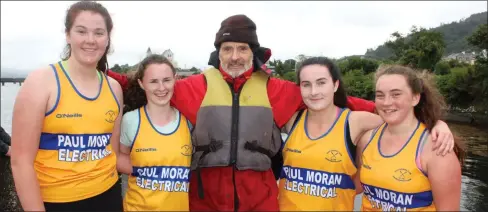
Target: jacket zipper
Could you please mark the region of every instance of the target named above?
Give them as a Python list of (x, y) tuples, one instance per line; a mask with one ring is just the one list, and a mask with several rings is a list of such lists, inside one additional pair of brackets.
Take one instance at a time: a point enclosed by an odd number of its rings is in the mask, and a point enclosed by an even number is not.
[(236, 165), (237, 153), (238, 131), (239, 113), (239, 98), (243, 85), (239, 88), (237, 92), (234, 91), (233, 86), (233, 85), (229, 83), (229, 86), (232, 90), (232, 95), (233, 99), (232, 106), (232, 122), (231, 127), (232, 125), (231, 132), (231, 148), (229, 165)]
[(244, 84), (241, 85), (237, 92), (236, 93), (233, 87), (233, 84), (229, 83), (228, 82), (229, 87), (230, 87), (233, 99), (232, 106), (232, 117), (231, 140), (231, 144), (230, 159), (229, 163), (232, 167), (233, 171), (232, 172), (232, 177), (234, 192), (234, 211), (237, 212), (239, 207), (239, 199), (237, 194), (237, 190), (235, 180), (235, 172), (237, 168), (236, 166), (237, 152), (238, 132), (239, 110), (239, 99), (240, 93), (244, 85)]

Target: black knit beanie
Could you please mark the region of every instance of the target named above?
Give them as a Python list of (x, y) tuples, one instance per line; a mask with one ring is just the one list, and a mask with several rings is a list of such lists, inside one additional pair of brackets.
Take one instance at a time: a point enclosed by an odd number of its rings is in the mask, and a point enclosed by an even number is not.
[(257, 38), (256, 29), (256, 25), (251, 19), (244, 15), (234, 15), (222, 21), (221, 26), (219, 30), (216, 34), (214, 45), (216, 49), (220, 48), (221, 43), (229, 41), (236, 42), (248, 43), (252, 49), (257, 49), (260, 45)]

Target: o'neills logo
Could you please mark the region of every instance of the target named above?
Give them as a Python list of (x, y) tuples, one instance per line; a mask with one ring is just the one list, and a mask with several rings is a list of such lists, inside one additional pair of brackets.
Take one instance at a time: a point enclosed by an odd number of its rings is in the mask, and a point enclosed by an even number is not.
[(158, 150), (155, 148), (139, 148), (135, 150), (137, 151), (135, 152), (153, 152)]
[(56, 118), (81, 118), (82, 116), (82, 114), (76, 113), (67, 113), (65, 114), (56, 114)]

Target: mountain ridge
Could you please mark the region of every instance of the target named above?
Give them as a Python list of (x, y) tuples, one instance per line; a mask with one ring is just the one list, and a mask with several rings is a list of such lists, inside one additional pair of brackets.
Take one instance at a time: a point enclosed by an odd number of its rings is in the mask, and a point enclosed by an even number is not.
[[(477, 49), (469, 45), (466, 39), (469, 36), (476, 30), (478, 26), (482, 24), (486, 24), (488, 20), (488, 11), (479, 13), (475, 13), (471, 15), (467, 18), (463, 18), (458, 21), (454, 21), (447, 24), (441, 23), (438, 27), (430, 28), (427, 30), (442, 32), (446, 46), (443, 56), (447, 56), (454, 53), (458, 53), (464, 51), (472, 51)], [(376, 59), (386, 59), (393, 55), (392, 51), (383, 43), (376, 48), (375, 49), (369, 48), (363, 56)]]

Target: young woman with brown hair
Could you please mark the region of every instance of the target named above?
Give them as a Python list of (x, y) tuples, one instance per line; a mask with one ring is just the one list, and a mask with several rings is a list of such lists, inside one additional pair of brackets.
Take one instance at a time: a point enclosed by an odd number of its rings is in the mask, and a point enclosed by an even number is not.
[(124, 197), (124, 211), (170, 210), (175, 211), (189, 211), (188, 193), (189, 189), (189, 176), (192, 150), (189, 121), (178, 110), (170, 106), (170, 100), (173, 95), (176, 80), (175, 76), (176, 72), (171, 62), (163, 56), (153, 54), (145, 58), (138, 66), (135, 74), (129, 81), (129, 87), (124, 96), (126, 103), (125, 113), (122, 119), (121, 134), (120, 156), (118, 162), (119, 171), (128, 175), (128, 187)]
[(358, 147), (358, 153), (361, 165), (360, 170), (360, 180), (364, 190), (362, 205), (362, 210), (398, 210), (403, 211), (412, 210), (419, 211), (426, 210), (430, 211), (441, 210), (458, 211), (460, 206), (461, 184), (461, 164), (465, 155), (459, 140), (455, 139), (454, 151), (442, 156), (432, 150), (432, 130), (435, 123), (443, 117), (443, 111), (445, 104), (442, 96), (430, 81), (430, 75), (425, 72), (420, 72), (404, 66), (393, 65), (382, 67), (376, 72), (376, 98), (375, 102), (378, 113), (385, 122), (379, 128), (369, 131), (363, 135)]

